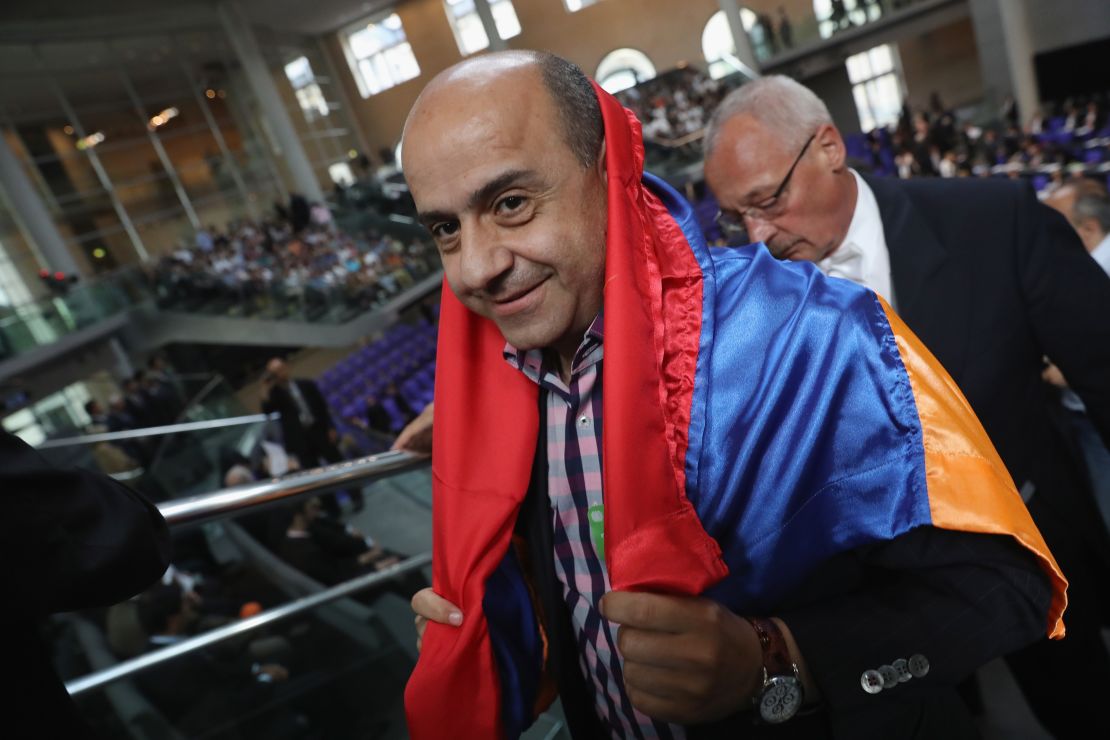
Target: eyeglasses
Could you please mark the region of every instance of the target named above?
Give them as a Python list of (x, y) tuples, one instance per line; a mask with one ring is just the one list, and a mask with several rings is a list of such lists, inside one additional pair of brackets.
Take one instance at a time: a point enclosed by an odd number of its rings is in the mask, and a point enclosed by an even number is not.
[(717, 213), (715, 220), (723, 235), (730, 243), (749, 243), (748, 233), (744, 218), (769, 219), (778, 215), (774, 210), (780, 203), (781, 198), (787, 187), (798, 165), (816, 136), (816, 132), (807, 139), (781, 182), (774, 192), (759, 204), (739, 211), (721, 209)]

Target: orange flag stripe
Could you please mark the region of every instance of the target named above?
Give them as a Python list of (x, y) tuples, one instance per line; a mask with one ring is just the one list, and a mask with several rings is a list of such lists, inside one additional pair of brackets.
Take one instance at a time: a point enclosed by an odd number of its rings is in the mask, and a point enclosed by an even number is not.
[(1053, 594), (1046, 632), (1053, 638), (1063, 638), (1065, 631), (1062, 617), (1067, 603), (1067, 582), (1018, 493), (1006, 468), (974, 412), (954, 382), (940, 364), (883, 299), (879, 298), (889, 322), (915, 398), (923, 436), (928, 493), (933, 524), (943, 529), (1011, 535), (1035, 555), (1052, 582)]

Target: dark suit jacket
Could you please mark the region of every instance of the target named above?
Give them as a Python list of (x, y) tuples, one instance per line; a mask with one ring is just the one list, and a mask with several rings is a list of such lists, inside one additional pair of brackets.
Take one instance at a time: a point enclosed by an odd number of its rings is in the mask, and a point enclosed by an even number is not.
[(313, 380), (297, 379), (290, 382), (296, 383), (314, 419), (313, 424), (307, 427), (301, 423), (298, 407), (291, 394), (286, 388), (277, 385), (271, 389), (268, 400), (261, 405), (265, 413), (280, 412), (283, 441), (286, 451), (297, 456), (303, 468), (315, 467), (320, 456), (332, 462), (338, 461), (340, 457), (335, 445), (328, 440), (328, 432), (335, 427), (327, 404)]
[[(776, 614), (790, 627), (824, 696), (818, 710), (777, 726), (753, 724), (751, 711), (742, 711), (721, 721), (686, 728), (690, 740), (753, 738), (800, 740), (879, 738), (960, 740), (979, 736), (954, 686), (981, 665), (1043, 635), (1050, 597), (1050, 585), (1032, 556), (1008, 537), (946, 531), (926, 526), (892, 541), (843, 553), (826, 562), (779, 605)], [(555, 680), (572, 736), (588, 740), (608, 737), (599, 720), (579, 662), (577, 641), (554, 567), (552, 512), (548, 501), (545, 426), (542, 421), (531, 483), (515, 526), (527, 544), (526, 568), (547, 637), (547, 675)], [(863, 671), (920, 653), (931, 661), (930, 674), (873, 697), (863, 692), (859, 683)]]
[[(908, 180), (866, 178), (878, 203), (890, 257), (897, 312), (955, 379), (983, 424), (1019, 488), (1033, 493), (1029, 509), (1067, 575), (1081, 543), (1099, 583), (1110, 583), (1110, 543), (1078, 462), (1051, 418), (1056, 396), (1040, 377), (1045, 355), (1057, 364), (1086, 405), (1090, 418), (1110, 445), (1110, 323), (1110, 279), (1093, 261), (1064, 217), (1039, 203), (1029, 185), (1005, 180)], [(1103, 602), (1102, 619), (1110, 612)], [(1072, 610), (1072, 619), (1086, 617)]]
[(16, 674), (21, 690), (0, 693), (0, 715), (3, 719), (5, 737), (89, 737), (92, 733), (85, 727), (53, 667), (51, 651), (39, 636), (39, 623), (51, 613), (113, 605), (144, 589), (161, 575), (169, 563), (169, 540), (165, 522), (156, 508), (132, 490), (102, 474), (73, 469), (55, 469), (19, 439), (0, 430), (0, 496), (5, 504), (0, 523), (0, 562), (4, 562), (1, 590), (4, 606), (0, 611), (0, 633), (5, 641), (3, 662)]

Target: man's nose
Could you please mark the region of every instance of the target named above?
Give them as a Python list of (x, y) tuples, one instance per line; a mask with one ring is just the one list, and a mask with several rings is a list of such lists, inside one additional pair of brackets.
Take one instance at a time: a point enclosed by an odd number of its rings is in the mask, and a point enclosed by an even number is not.
[(769, 221), (748, 215), (744, 217), (746, 227), (750, 237), (753, 242), (762, 242), (767, 243), (776, 235), (776, 230), (773, 224)]
[(461, 287), (467, 292), (488, 292), (497, 278), (511, 269), (513, 262), (512, 252), (503, 243), (494, 229), (485, 228), (480, 224), (461, 225), (460, 270)]

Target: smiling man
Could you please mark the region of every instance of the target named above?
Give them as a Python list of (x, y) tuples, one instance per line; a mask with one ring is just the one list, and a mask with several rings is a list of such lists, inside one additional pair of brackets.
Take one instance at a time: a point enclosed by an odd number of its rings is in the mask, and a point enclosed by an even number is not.
[(644, 173), (639, 123), (572, 65), (547, 53), (507, 52), (468, 60), (433, 79), (410, 112), (404, 136), (404, 169), (422, 221), (434, 235), (445, 266), (433, 434), (434, 586), (413, 598), (423, 651), (405, 694), (413, 738), (515, 738), (558, 691), (573, 737), (807, 737), (963, 737), (974, 732), (951, 687), (980, 664), (1047, 631), (1062, 633), (1063, 580), (973, 415), (921, 347), (872, 293), (754, 250), (708, 250), (689, 206), (662, 182)]

